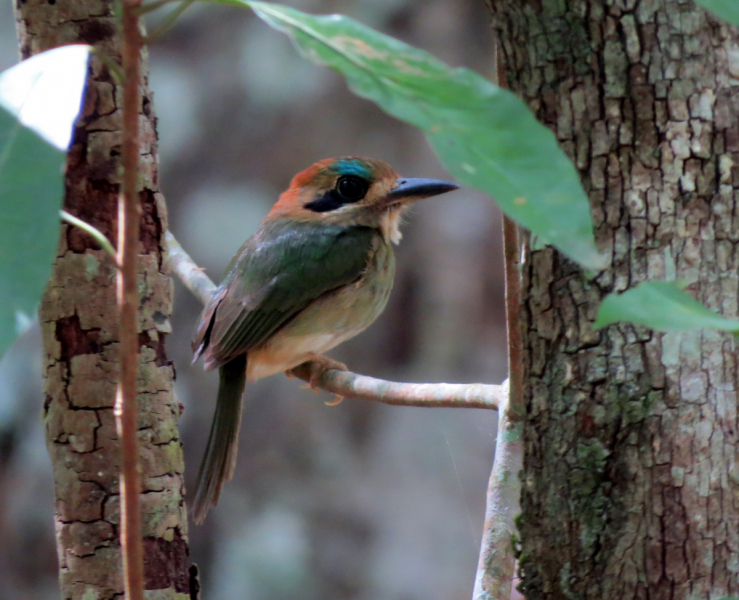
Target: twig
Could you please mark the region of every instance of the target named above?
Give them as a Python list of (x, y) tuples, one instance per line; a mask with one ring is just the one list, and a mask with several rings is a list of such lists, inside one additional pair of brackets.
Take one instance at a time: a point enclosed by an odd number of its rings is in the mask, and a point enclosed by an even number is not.
[[(523, 465), (522, 427), (525, 410), (523, 395), (524, 378), (520, 313), (521, 288), (519, 266), (519, 250), (517, 226), (513, 220), (503, 216), (503, 234), (506, 299), (506, 316), (508, 331), (509, 394), (500, 407), (495, 456), (488, 487), (485, 523), (476, 579), (473, 594), (473, 600), (493, 599), (506, 600), (510, 599), (516, 564), (512, 540), (516, 530), (514, 519), (520, 511), (520, 496), (521, 486), (519, 475)], [(505, 80), (499, 48), (496, 48), (496, 58), (498, 86), (505, 87)]]
[(120, 309), (120, 380), (115, 410), (117, 425), (121, 441), (123, 466), (120, 478), (121, 498), (121, 540), (126, 600), (144, 600), (143, 547), (141, 533), (141, 518), (139, 502), (141, 486), (138, 462), (136, 374), (138, 367), (138, 338), (137, 315), (139, 296), (137, 285), (137, 259), (141, 209), (137, 187), (139, 154), (140, 61), (142, 39), (136, 10), (141, 0), (122, 0), (122, 31), (123, 43), (122, 58), (124, 75), (123, 92), (122, 159), (123, 165), (122, 193), (119, 202), (118, 262), (121, 266), (118, 272), (118, 301)]
[[(320, 374), (317, 379), (317, 387), (342, 397), (363, 399), (396, 406), (467, 408), (478, 408), (498, 410), (502, 398), (507, 392), (507, 384), (499, 385), (477, 384), (448, 384), (444, 383), (430, 384), (398, 383), (361, 375), (346, 371), (330, 369)], [(309, 361), (294, 368), (290, 373), (310, 383), (313, 362)]]
[(103, 233), (91, 225), (64, 210), (60, 210), (60, 215), (63, 221), (75, 226), (89, 234), (100, 246), (105, 251), (112, 257), (118, 267), (117, 258), (117, 254), (115, 249), (112, 244)]
[[(347, 371), (329, 370), (318, 375), (317, 387), (343, 397), (364, 399), (399, 406), (475, 408), (497, 409), (507, 389), (507, 385), (473, 384), (425, 384), (397, 383), (369, 377)], [(169, 267), (182, 281), (187, 288), (205, 305), (209, 301), (217, 287), (210, 279), (194, 262), (170, 232), (165, 232), (165, 238), (167, 245), (167, 262)], [(293, 369), (291, 373), (303, 380), (310, 382), (313, 362), (309, 361)]]
[(198, 267), (193, 260), (182, 247), (170, 231), (165, 231), (165, 241), (167, 245), (165, 254), (167, 263), (170, 269), (175, 272), (183, 283), (198, 299), (205, 306), (212, 297), (217, 287), (205, 273), (202, 268)]

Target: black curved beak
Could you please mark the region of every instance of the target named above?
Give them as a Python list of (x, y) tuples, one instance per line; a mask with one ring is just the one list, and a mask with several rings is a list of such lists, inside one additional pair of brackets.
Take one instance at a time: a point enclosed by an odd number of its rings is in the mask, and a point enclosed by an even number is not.
[(434, 196), (458, 189), (459, 185), (444, 180), (420, 178), (401, 178), (396, 181), (395, 187), (391, 190), (387, 196), (387, 200), (391, 202), (406, 200), (410, 201), (417, 200)]

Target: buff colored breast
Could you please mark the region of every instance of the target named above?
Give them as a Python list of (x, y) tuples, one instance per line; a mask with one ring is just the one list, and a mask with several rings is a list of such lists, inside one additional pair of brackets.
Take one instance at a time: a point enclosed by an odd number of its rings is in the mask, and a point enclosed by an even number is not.
[(366, 271), (360, 279), (351, 285), (321, 296), (273, 335), (262, 345), (249, 351), (247, 359), (247, 380), (252, 381), (290, 369), (311, 358), (311, 354), (322, 354), (356, 335), (368, 327), (384, 310), (392, 288), (395, 269), (395, 260), (393, 250), (388, 240), (378, 233), (373, 242), (373, 248)]

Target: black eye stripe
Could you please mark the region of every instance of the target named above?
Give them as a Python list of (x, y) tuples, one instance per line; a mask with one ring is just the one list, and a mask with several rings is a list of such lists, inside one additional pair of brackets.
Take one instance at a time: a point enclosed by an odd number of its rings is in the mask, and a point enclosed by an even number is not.
[(329, 190), (320, 197), (304, 205), (306, 209), (319, 213), (332, 211), (337, 209), (344, 205), (344, 203), (335, 192), (335, 190)]
[(346, 176), (339, 178), (334, 188), (326, 192), (321, 196), (305, 204), (304, 208), (318, 213), (333, 211), (347, 204), (357, 202), (365, 197), (369, 186), (368, 182), (356, 176)]

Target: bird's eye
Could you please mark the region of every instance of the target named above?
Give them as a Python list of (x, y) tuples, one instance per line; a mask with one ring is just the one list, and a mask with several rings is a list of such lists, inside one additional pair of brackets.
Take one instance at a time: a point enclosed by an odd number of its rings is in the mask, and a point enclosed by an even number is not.
[(357, 176), (346, 176), (340, 178), (336, 185), (336, 191), (342, 200), (346, 202), (356, 202), (364, 197), (368, 188), (367, 182)]

